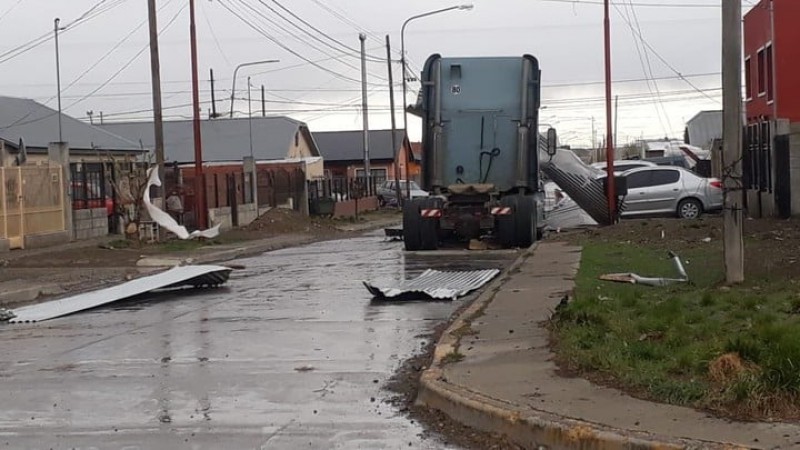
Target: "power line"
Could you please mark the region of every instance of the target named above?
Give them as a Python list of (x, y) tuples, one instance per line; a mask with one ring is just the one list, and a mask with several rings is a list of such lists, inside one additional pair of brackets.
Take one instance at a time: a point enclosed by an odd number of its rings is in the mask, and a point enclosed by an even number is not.
[(330, 69), (310, 59), (289, 47), (262, 29), (257, 25), (251, 22), (240, 13), (232, 9), (227, 3), (228, 0), (219, 0), (218, 3), (241, 21), (260, 34), (281, 48), (302, 60), (317, 68), (333, 75), (345, 81), (360, 83), (360, 80), (353, 78)]
[[(634, 6), (664, 8), (699, 8), (720, 9), (721, 7), (720, 3), (711, 4), (691, 3), (670, 3), (658, 2), (652, 3), (642, 2), (633, 3)], [(537, 0), (541, 2), (561, 3), (570, 4), (580, 4), (600, 6), (604, 6), (604, 1), (582, 0)], [(620, 3), (617, 2), (610, 2), (616, 6)]]
[[(273, 8), (266, 4), (262, 0), (258, 0), (261, 4), (274, 13), (279, 17), (304, 33), (316, 40), (338, 52), (342, 53), (340, 49), (338, 49), (327, 42), (322, 40), (293, 22), (287, 19)], [(286, 28), (254, 7), (248, 4), (243, 0), (239, 0), (239, 2), (252, 11), (258, 16), (269, 22), (269, 23), (293, 37), (297, 38)], [(322, 54), (329, 56), (333, 56), (330, 53), (311, 43), (306, 41), (300, 41)], [(340, 59), (338, 62), (354, 70), (360, 70), (360, 68)], [(346, 57), (356, 58), (351, 54), (344, 53)], [(375, 77), (383, 81), (388, 81), (380, 77)]]
[[(67, 106), (65, 109), (69, 109), (84, 101), (104, 88), (134, 62), (142, 53), (149, 48), (149, 44), (145, 46), (131, 58), (104, 82), (100, 84), (97, 88), (86, 94), (79, 99)], [(29, 124), (44, 120), (59, 113), (57, 112), (53, 112), (44, 116), (26, 121), (20, 121), (23, 119), (19, 119), (15, 122), (9, 125), (0, 128), (0, 130), (9, 128), (13, 126)], [(189, 4), (184, 4), (160, 31), (159, 35), (166, 31), (176, 20)], [(33, 111), (22, 118), (30, 116), (35, 111)]]
[(17, 0), (17, 2), (15, 3), (10, 7), (1, 15), (0, 16), (0, 22), (22, 2), (22, 0)]
[[(683, 81), (699, 93), (704, 94), (704, 92), (693, 83), (685, 77), (660, 54), (655, 49), (642, 35), (624, 15), (621, 15), (622, 18), (633, 32), (638, 36), (645, 48), (650, 50), (658, 59), (672, 71)], [(708, 99), (717, 103), (721, 102), (718, 100), (706, 95)], [(553, 0), (542, 0), (545, 1), (555, 1)]]
[[(648, 52), (635, 33), (631, 30), (634, 42), (642, 70), (645, 77), (648, 89), (652, 95), (656, 94), (653, 103), (658, 119), (663, 131), (667, 134), (667, 130), (672, 128), (665, 108), (662, 102), (660, 102), (660, 91), (657, 80), (651, 80), (653, 77), (653, 71)], [(641, 35), (641, 27), (638, 18), (631, 0), (629, 0), (631, 14), (629, 12), (626, 4), (625, 13), (629, 19), (632, 12), (635, 22), (639, 35)], [(618, 13), (622, 14), (618, 6), (614, 5)], [(667, 122), (668, 128), (664, 124), (664, 118)], [(664, 117), (662, 120), (662, 112)], [(655, 94), (653, 87), (655, 87)]]
[[(66, 24), (62, 32), (66, 32), (79, 26), (117, 7), (127, 0), (115, 0), (104, 7), (102, 6), (109, 0), (101, 0), (74, 20)], [(41, 35), (0, 54), (0, 65), (12, 59), (22, 55), (48, 42), (54, 38), (53, 33), (49, 31)]]
[(215, 32), (204, 6), (201, 6), (201, 10), (207, 25), (217, 48), (220, 54), (228, 65), (232, 65), (226, 54), (223, 50), (221, 46), (220, 42)]
[[(313, 25), (296, 14), (276, 0), (271, 0), (279, 7), (308, 27), (347, 50), (357, 57), (360, 57), (360, 50), (349, 46), (341, 41), (331, 36)], [(371, 55), (367, 55), (368, 60), (375, 62), (385, 62), (386, 58)], [(263, 4), (263, 0), (258, 0)]]

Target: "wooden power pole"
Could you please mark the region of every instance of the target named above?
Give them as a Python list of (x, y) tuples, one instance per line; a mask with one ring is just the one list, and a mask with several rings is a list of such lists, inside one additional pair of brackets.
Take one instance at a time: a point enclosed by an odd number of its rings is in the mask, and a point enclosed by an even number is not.
[(195, 164), (195, 205), (197, 221), (196, 226), (200, 229), (204, 229), (208, 227), (208, 214), (207, 205), (205, 199), (205, 180), (203, 168), (203, 161), (201, 135), (200, 102), (199, 99), (199, 85), (195, 12), (195, 0), (190, 0), (190, 33), (191, 55), (192, 85), (193, 125), (193, 133)]
[(605, 71), (605, 92), (606, 98), (605, 102), (606, 110), (606, 149), (607, 191), (609, 215), (609, 223), (615, 223), (617, 215), (616, 192), (614, 173), (614, 162), (615, 158), (613, 130), (612, 101), (612, 73), (610, 17), (610, 0), (605, 0), (604, 5), (604, 39)]
[(742, 77), (741, 73), (742, 61), (742, 10), (740, 1), (722, 0), (722, 74), (723, 96), (723, 140), (722, 173), (724, 193), (724, 227), (723, 231), (726, 280), (728, 284), (744, 282), (743, 215), (743, 194), (741, 158), (742, 154), (742, 106), (741, 89)]
[[(159, 178), (162, 182), (159, 197), (161, 200), (161, 208), (166, 208), (165, 197), (165, 186), (163, 185), (165, 176), (164, 161), (164, 140), (161, 89), (160, 72), (160, 62), (158, 40), (157, 13), (156, 0), (148, 0), (150, 46), (152, 89), (152, 98), (153, 108), (155, 153)], [(159, 234), (160, 239), (165, 236), (165, 232), (160, 229)]]

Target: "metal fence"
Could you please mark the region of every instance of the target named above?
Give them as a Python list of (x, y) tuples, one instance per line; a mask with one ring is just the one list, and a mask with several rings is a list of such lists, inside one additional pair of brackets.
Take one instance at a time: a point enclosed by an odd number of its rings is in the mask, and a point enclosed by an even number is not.
[(772, 152), (773, 148), (773, 122), (764, 121), (748, 125), (744, 129), (743, 167), (743, 180), (744, 188), (764, 192), (772, 192), (773, 188), (772, 172), (773, 160)]
[(65, 201), (62, 167), (58, 166), (22, 166), (0, 168), (0, 238), (8, 239), (11, 248), (23, 248), (26, 236), (67, 230), (64, 215)]
[(309, 199), (329, 198), (338, 201), (343, 201), (367, 197), (372, 195), (376, 195), (378, 186), (385, 180), (372, 178), (368, 182), (364, 177), (350, 178), (338, 177), (318, 180), (313, 180), (308, 182), (309, 188)]
[(306, 173), (301, 169), (289, 169), (277, 168), (275, 169), (259, 169), (257, 175), (257, 181), (258, 201), (260, 206), (266, 206), (275, 207), (287, 205), (291, 202), (293, 209), (299, 210), (305, 193), (305, 187)]

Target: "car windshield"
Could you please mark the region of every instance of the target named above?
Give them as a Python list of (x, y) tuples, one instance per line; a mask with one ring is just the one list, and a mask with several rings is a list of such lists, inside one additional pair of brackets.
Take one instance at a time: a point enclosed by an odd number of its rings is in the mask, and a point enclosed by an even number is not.
[(417, 183), (413, 181), (408, 182), (406, 181), (401, 181), (400, 184), (401, 189), (405, 189), (409, 186), (411, 190), (421, 190), (421, 189)]

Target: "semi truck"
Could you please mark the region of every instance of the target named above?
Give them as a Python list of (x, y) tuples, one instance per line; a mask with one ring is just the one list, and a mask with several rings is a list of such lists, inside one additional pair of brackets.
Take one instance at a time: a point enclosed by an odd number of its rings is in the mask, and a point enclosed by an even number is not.
[[(436, 54), (428, 58), (423, 68), (418, 103), (412, 112), (421, 116), (423, 124), (421, 178), (422, 188), (431, 193), (430, 197), (406, 201), (403, 207), (403, 238), (407, 251), (436, 250), (442, 241), (450, 239), (465, 241), (491, 235), (505, 247), (528, 247), (541, 235), (544, 227), (544, 196), (540, 174), (540, 150), (539, 115), (541, 86), (539, 63), (534, 56), (449, 58)], [(554, 129), (548, 129), (543, 155), (555, 155), (557, 137)]]

